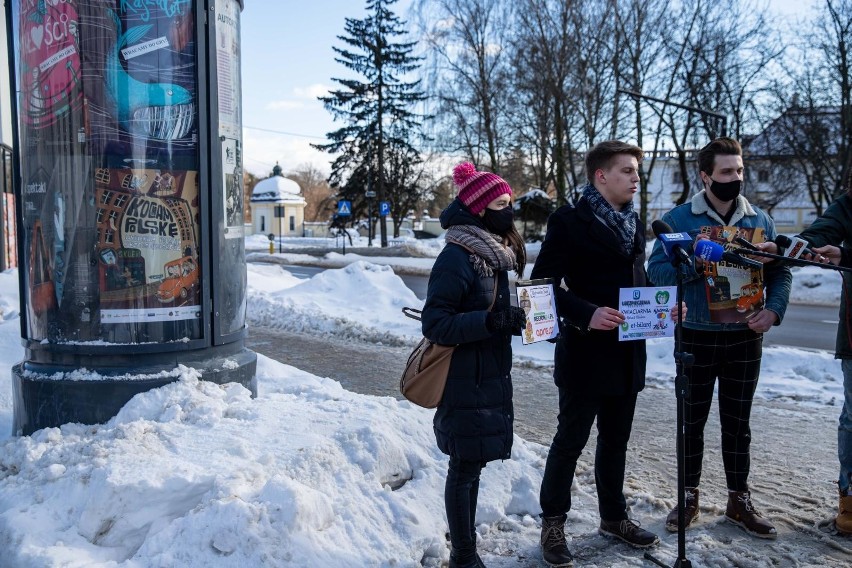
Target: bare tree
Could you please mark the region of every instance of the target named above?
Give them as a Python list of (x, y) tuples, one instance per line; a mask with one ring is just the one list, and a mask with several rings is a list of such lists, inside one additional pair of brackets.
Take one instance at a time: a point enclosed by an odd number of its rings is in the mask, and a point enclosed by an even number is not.
[[(668, 52), (675, 72), (668, 99), (705, 111), (728, 114), (733, 128), (732, 136), (741, 138), (746, 126), (760, 124), (758, 99), (768, 90), (770, 69), (769, 64), (781, 54), (765, 16), (765, 4), (743, 0), (686, 0), (674, 18), (679, 24), (673, 26), (668, 45)], [(689, 149), (697, 147), (722, 134), (723, 123), (709, 114), (670, 107), (661, 113), (677, 155), (683, 188), (675, 203), (684, 204), (690, 196)]]
[(576, 46), (569, 20), (569, 3), (556, 0), (524, 0), (519, 6), (517, 31), (513, 44), (516, 89), (518, 117), (515, 123), (521, 138), (529, 144), (535, 157), (536, 186), (545, 188), (553, 181), (559, 205), (567, 202), (568, 170), (575, 176), (574, 168), (570, 167), (567, 147), (570, 142), (566, 133), (567, 95), (566, 89)]
[(326, 221), (334, 211), (336, 199), (336, 193), (329, 185), (325, 174), (311, 163), (304, 163), (287, 173), (287, 177), (296, 181), (302, 189), (306, 204), (304, 212), (304, 217), (307, 222)]
[(512, 85), (505, 47), (506, 41), (505, 30), (509, 28), (511, 6), (507, 0), (417, 0), (414, 10), (418, 13), (422, 39), (427, 51), (427, 76), (424, 82), (433, 103), (437, 129), (434, 137), (443, 151), (453, 154), (460, 153), (472, 161), (496, 173), (500, 173), (503, 154), (506, 148), (505, 124), (508, 113), (508, 88)]
[[(669, 3), (665, 0), (618, 0), (616, 12), (616, 51), (625, 61), (619, 73), (617, 87), (634, 92), (664, 98), (669, 95), (656, 85), (671, 85), (671, 71), (660, 54), (665, 52), (665, 44), (669, 36), (671, 23)], [(663, 125), (662, 121), (658, 119), (651, 136), (653, 143), (649, 159), (640, 164), (639, 216), (644, 226), (648, 225), (647, 210), (649, 199), (648, 186), (656, 161)], [(633, 97), (631, 110), (635, 120), (635, 136), (637, 145), (645, 150), (646, 104), (638, 97)], [(616, 102), (619, 96), (616, 92)]]
[(821, 10), (812, 21), (801, 22), (795, 27), (814, 31), (796, 37), (800, 39), (785, 68), (786, 77), (776, 82), (774, 89), (775, 111), (778, 117), (764, 131), (754, 145), (756, 150), (777, 158), (787, 167), (795, 171), (818, 216), (837, 197), (845, 192), (850, 185), (850, 169), (852, 158), (852, 86), (850, 86), (848, 45), (852, 37), (852, 0), (824, 0)]

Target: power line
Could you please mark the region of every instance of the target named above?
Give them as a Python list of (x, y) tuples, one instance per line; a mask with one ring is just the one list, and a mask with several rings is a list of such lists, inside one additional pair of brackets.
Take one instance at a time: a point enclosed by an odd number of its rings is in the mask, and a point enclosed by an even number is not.
[(327, 138), (317, 136), (295, 133), (277, 130), (258, 127), (243, 125), (243, 128), (251, 129), (261, 131), (284, 135), (291, 136), (316, 139), (320, 140), (324, 140)]

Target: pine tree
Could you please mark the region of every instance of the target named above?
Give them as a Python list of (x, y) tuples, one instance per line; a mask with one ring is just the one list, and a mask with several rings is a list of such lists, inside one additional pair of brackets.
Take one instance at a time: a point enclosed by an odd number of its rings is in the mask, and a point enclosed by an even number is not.
[[(320, 99), (336, 121), (344, 122), (343, 126), (327, 135), (330, 143), (313, 145), (317, 149), (339, 155), (332, 164), (329, 184), (337, 190), (339, 198), (352, 200), (353, 217), (364, 216), (368, 204), (364, 191), (371, 189), (376, 192), (375, 210), (381, 200), (389, 200), (396, 234), (410, 204), (416, 203), (419, 196), (416, 181), (422, 160), (413, 143), (421, 138), (420, 117), (412, 108), (425, 97), (419, 89), (419, 80), (405, 82), (404, 77), (418, 69), (420, 58), (413, 55), (415, 42), (394, 41), (405, 34), (404, 23), (387, 8), (398, 0), (367, 0), (366, 6), (369, 16), (363, 19), (345, 18), (345, 35), (337, 36), (346, 46), (333, 48), (337, 55), (335, 60), (360, 76), (355, 79), (333, 78), (341, 86)], [(382, 247), (388, 246), (385, 224), (380, 222)]]

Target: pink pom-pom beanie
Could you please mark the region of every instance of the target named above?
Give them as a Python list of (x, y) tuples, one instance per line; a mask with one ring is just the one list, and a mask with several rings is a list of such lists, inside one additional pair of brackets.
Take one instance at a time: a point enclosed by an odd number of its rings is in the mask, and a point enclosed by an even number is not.
[(512, 190), (508, 183), (496, 174), (488, 172), (477, 171), (474, 165), (468, 162), (463, 162), (455, 167), (453, 171), (453, 179), (459, 191), (458, 198), (474, 215), (478, 215), (491, 201), (504, 194), (512, 195)]

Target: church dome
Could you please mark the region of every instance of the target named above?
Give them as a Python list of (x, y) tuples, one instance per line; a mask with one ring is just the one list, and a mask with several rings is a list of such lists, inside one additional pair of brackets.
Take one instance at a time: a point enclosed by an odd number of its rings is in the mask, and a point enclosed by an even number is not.
[(273, 170), (273, 175), (257, 183), (252, 191), (251, 202), (299, 203), (303, 203), (304, 199), (301, 195), (301, 189), (297, 182), (282, 176), (280, 167), (277, 164)]

